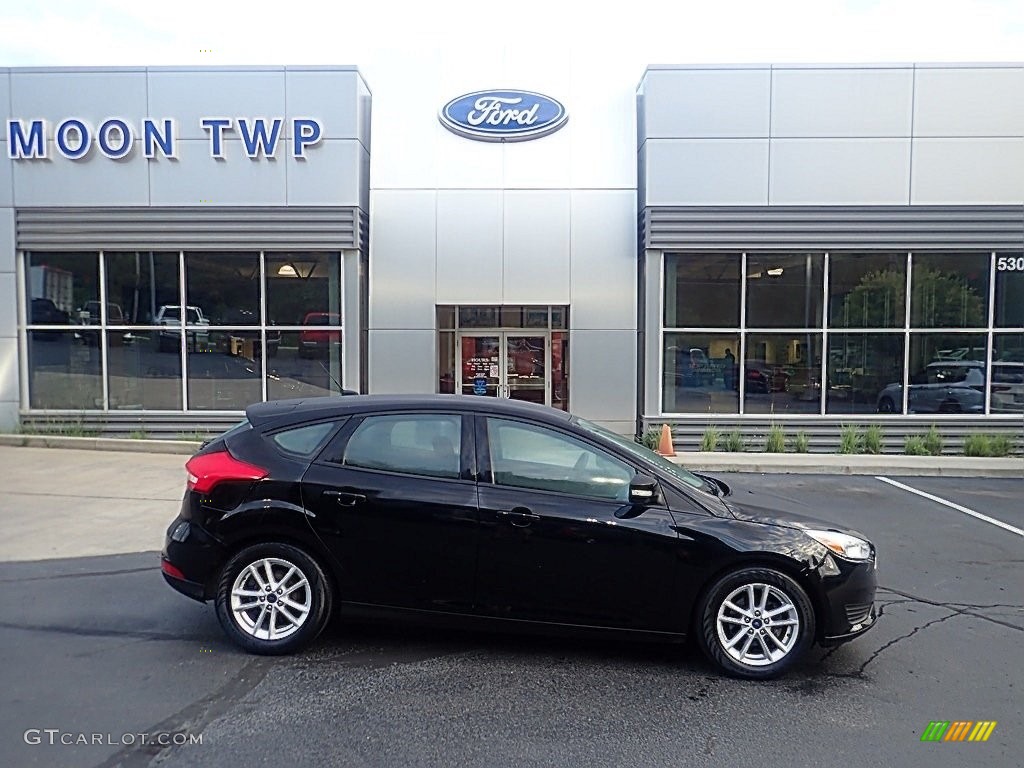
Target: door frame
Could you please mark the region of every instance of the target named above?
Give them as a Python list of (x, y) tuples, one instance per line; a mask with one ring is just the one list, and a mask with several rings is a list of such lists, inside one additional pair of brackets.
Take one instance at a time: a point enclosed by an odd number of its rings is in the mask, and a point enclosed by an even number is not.
[(508, 337), (540, 337), (544, 339), (544, 367), (545, 371), (544, 382), (544, 405), (551, 406), (552, 399), (552, 329), (515, 328), (511, 329), (496, 328), (492, 329), (475, 329), (457, 330), (455, 337), (456, 353), (456, 370), (457, 374), (456, 393), (463, 394), (463, 354), (462, 339), (466, 337), (480, 338), (497, 337), (499, 350), (499, 376), (497, 397), (510, 399), (510, 391), (508, 381)]

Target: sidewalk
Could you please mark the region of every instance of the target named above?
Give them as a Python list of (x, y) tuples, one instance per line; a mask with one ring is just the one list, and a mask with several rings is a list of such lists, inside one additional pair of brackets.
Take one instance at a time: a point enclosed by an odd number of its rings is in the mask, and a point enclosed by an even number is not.
[(918, 476), (1024, 478), (1024, 457), (988, 458), (957, 456), (917, 456), (897, 454), (791, 454), (704, 452), (679, 452), (671, 460), (691, 470), (714, 472), (725, 472)]

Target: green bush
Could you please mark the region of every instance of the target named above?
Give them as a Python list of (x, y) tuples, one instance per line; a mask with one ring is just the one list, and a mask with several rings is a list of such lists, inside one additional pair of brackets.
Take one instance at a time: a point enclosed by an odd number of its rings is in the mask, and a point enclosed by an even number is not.
[(908, 435), (905, 439), (904, 451), (906, 455), (929, 455), (929, 451), (926, 449), (924, 438), (919, 435)]
[(1013, 446), (1012, 440), (1007, 435), (974, 434), (967, 437), (964, 444), (964, 455), (976, 457), (1005, 457), (1011, 454)]
[(859, 428), (854, 425), (847, 425), (842, 427), (839, 453), (844, 454), (855, 454), (862, 452), (863, 441), (863, 437)]
[(792, 440), (792, 447), (794, 452), (799, 453), (808, 453), (809, 449), (809, 439), (806, 432), (800, 430)]
[(721, 436), (721, 434), (717, 428), (713, 427), (707, 428), (703, 434), (701, 442), (701, 451), (706, 452), (712, 452), (717, 450)]
[(783, 428), (777, 425), (773, 425), (767, 435), (765, 442), (765, 451), (769, 453), (785, 453), (785, 434)]
[(882, 428), (878, 425), (870, 425), (865, 431), (863, 437), (863, 452), (869, 454), (880, 454), (882, 451)]
[(651, 426), (645, 431), (642, 437), (637, 441), (652, 451), (656, 451), (659, 445), (662, 429), (659, 427), (655, 427)]
[(925, 435), (923, 439), (925, 447), (929, 455), (937, 456), (942, 454), (943, 446), (943, 440), (936, 426), (932, 425), (929, 430)]
[(734, 430), (726, 436), (725, 445), (725, 450), (728, 452), (742, 452), (746, 450), (745, 440), (739, 430)]

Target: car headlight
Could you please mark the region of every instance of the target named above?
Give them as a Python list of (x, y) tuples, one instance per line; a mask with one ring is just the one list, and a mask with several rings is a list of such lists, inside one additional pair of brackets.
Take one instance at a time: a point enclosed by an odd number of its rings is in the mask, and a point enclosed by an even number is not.
[(865, 561), (871, 558), (872, 551), (871, 544), (866, 540), (847, 534), (832, 531), (816, 530), (808, 530), (804, 532), (835, 554), (848, 560)]

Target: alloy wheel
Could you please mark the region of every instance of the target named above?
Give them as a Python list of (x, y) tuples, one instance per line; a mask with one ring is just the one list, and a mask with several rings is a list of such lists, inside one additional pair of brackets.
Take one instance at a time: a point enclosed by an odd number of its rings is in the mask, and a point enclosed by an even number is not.
[(722, 648), (735, 662), (747, 666), (761, 667), (777, 663), (789, 655), (797, 643), (800, 636), (800, 614), (793, 600), (782, 590), (776, 586), (764, 583), (749, 583), (732, 590), (720, 604), (716, 618), (717, 636)]
[(230, 608), (234, 621), (240, 630), (258, 640), (271, 641), (283, 640), (298, 631), (309, 619), (313, 605), (313, 595), (308, 578), (298, 566), (282, 558), (264, 557), (251, 563), (240, 571), (232, 586), (230, 596)]

